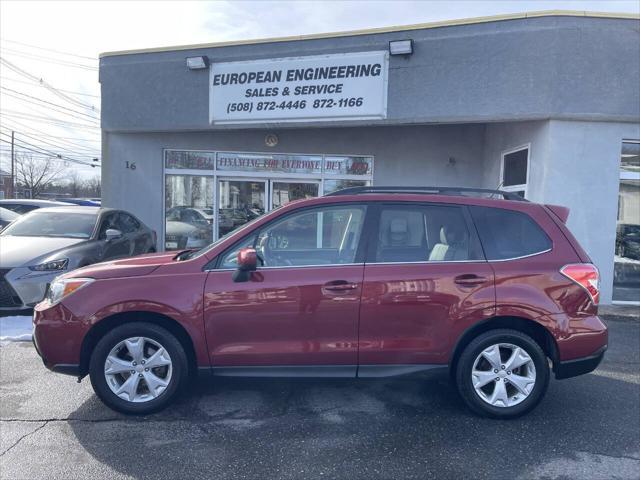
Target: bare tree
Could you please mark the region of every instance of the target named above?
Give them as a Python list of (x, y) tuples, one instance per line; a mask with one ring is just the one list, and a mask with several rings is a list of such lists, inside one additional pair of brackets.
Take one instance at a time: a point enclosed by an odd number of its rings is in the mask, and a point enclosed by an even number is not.
[(96, 175), (92, 177), (87, 179), (83, 183), (83, 190), (85, 195), (92, 198), (101, 198), (101, 179), (99, 175)]
[(68, 176), (68, 181), (66, 186), (68, 191), (73, 198), (81, 196), (81, 192), (83, 188), (83, 182), (79, 175), (77, 171), (73, 170)]
[(21, 155), (16, 158), (16, 175), (18, 184), (26, 190), (29, 191), (32, 198), (36, 198), (46, 189), (52, 184), (61, 178), (65, 169), (65, 165), (53, 158), (35, 158), (29, 155)]

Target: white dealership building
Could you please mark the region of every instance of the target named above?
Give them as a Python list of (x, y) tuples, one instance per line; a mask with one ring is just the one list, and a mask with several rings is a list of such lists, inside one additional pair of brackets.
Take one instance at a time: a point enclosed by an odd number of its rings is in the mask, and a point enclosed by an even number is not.
[(423, 185), (498, 188), (520, 193), (530, 201), (570, 206), (568, 224), (601, 271), (603, 303), (640, 301), (640, 19), (636, 16), (553, 11), (319, 35), (219, 43), (103, 53), (100, 60), (100, 78), (102, 93), (103, 205), (130, 210), (158, 232), (160, 249), (190, 248), (210, 242), (260, 214), (293, 199), (317, 196), (351, 185)]

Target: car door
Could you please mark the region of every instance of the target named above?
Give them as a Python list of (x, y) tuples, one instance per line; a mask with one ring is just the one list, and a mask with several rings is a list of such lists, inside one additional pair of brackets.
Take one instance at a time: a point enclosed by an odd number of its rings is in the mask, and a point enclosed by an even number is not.
[[(116, 211), (110, 211), (103, 215), (99, 229), (98, 240), (102, 243), (103, 251), (102, 261), (128, 257), (131, 251), (131, 244), (130, 235), (128, 236), (122, 231), (123, 225), (119, 218), (120, 212)], [(106, 240), (106, 231), (110, 229), (118, 230), (123, 234), (119, 239)]]
[(494, 272), (485, 260), (470, 217), (464, 206), (409, 203), (395, 203), (378, 205), (366, 259), (360, 321), (359, 376), (374, 375), (379, 365), (426, 365), (447, 363), (449, 351), (459, 332), (475, 322), (493, 315), (495, 310)]
[[(305, 374), (355, 376), (357, 360), (358, 320), (364, 266), (362, 260), (364, 254), (360, 240), (366, 212), (366, 206), (350, 204), (346, 206), (326, 206), (296, 211), (274, 220), (257, 231), (250, 233), (220, 256), (215, 269), (209, 272), (204, 293), (205, 327), (212, 365), (220, 371), (227, 367), (245, 367), (252, 373), (286, 371), (288, 375), (305, 367)], [(254, 245), (262, 262), (247, 282), (236, 283), (232, 280), (238, 249)]]
[(131, 250), (130, 255), (139, 255), (147, 252), (148, 246), (151, 242), (148, 234), (145, 229), (143, 229), (139, 221), (129, 214), (125, 212), (120, 212), (118, 219), (124, 235), (128, 237), (130, 244), (130, 248)]

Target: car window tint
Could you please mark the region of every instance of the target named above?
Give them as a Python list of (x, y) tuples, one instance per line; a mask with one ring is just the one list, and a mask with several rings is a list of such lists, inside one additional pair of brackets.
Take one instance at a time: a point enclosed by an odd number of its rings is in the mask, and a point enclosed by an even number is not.
[(103, 216), (102, 223), (100, 229), (98, 238), (103, 240), (106, 239), (106, 230), (111, 229), (119, 229), (117, 218), (117, 212), (112, 212)]
[(484, 207), (471, 207), (470, 209), (488, 260), (501, 260), (526, 256), (549, 250), (552, 246), (551, 241), (544, 231), (526, 213), (503, 209)]
[(477, 248), (474, 244), (474, 238), (470, 235), (462, 209), (458, 207), (440, 206), (428, 206), (416, 204), (382, 207), (380, 215), (377, 242), (374, 263), (434, 262), (475, 260), (480, 258)]
[(1, 206), (21, 215), (30, 212), (30, 211), (38, 209), (38, 207), (33, 205), (10, 204), (2, 204)]
[(225, 252), (223, 254), (218, 268), (228, 269), (229, 268), (237, 269), (237, 256), (240, 249), (249, 247), (253, 248), (255, 244), (256, 236), (256, 232), (247, 236), (235, 244)]
[(96, 214), (51, 212), (49, 211), (34, 211), (17, 219), (2, 231), (1, 235), (6, 236), (26, 236), (49, 237), (57, 237), (80, 238), (85, 239), (90, 238), (95, 226), (96, 220)]
[(140, 225), (131, 215), (121, 212), (118, 216), (117, 224), (119, 227), (118, 229), (125, 233), (132, 233), (139, 229)]

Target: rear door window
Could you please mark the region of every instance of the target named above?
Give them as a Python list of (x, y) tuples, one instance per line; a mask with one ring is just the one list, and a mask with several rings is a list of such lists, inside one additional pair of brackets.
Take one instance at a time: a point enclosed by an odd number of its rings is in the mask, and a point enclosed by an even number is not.
[(470, 210), (478, 231), (487, 260), (503, 260), (519, 258), (536, 254), (550, 250), (552, 246), (551, 240), (535, 221), (527, 214), (511, 210), (472, 206)]
[(475, 236), (469, 229), (462, 207), (452, 206), (412, 204), (382, 206), (380, 213), (376, 246), (372, 261), (376, 263), (452, 262), (481, 260), (482, 256)]

